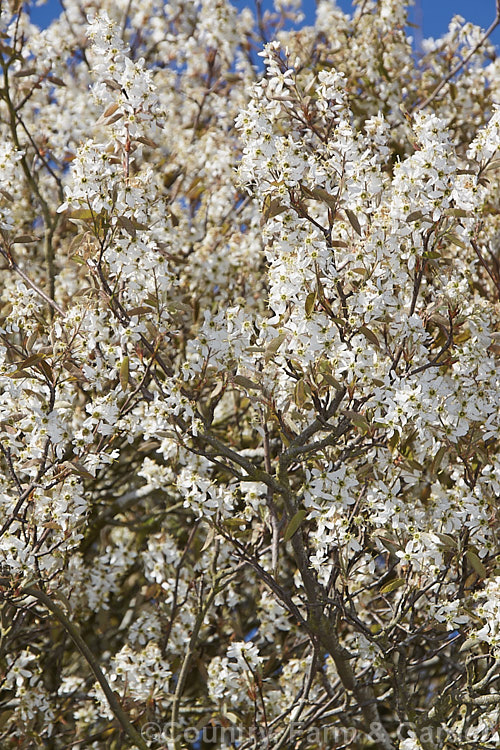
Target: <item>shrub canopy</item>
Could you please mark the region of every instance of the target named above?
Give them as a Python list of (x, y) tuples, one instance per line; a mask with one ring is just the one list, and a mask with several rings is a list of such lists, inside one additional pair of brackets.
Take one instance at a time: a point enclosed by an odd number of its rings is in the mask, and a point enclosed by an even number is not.
[(201, 747), (422, 750), (499, 746), (500, 569), (498, 544), (500, 332), (500, 239), (499, 201), (500, 69), (487, 33), (455, 16), (443, 38), (424, 41), (417, 52), (406, 28), (406, 4), (398, 0), (358, 0), (350, 17), (330, 1), (318, 1), (315, 26), (304, 26), (295, 1), (276, 0), (274, 10), (238, 10), (225, 0), (65, 1), (60, 17), (40, 31), (19, 1), (1, 10), (0, 169), (0, 547), (2, 610), (0, 650), (0, 732), (4, 748), (166, 748)]

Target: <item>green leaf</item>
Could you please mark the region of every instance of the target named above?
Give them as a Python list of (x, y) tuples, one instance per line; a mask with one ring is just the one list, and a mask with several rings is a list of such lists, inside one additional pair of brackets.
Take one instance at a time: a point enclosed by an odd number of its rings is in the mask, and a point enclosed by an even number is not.
[(6, 415), (5, 418), (0, 420), (0, 427), (6, 424), (13, 423), (14, 423), (18, 421), (26, 416), (25, 413), (21, 412), (16, 412), (9, 415)]
[(224, 383), (221, 379), (221, 381), (217, 382), (215, 386), (211, 392), (210, 393), (210, 398), (213, 399), (218, 397), (222, 392), (224, 388)]
[(471, 650), (482, 642), (480, 638), (476, 637), (473, 637), (466, 639), (462, 645), (459, 650), (460, 654)]
[(382, 535), (386, 530), (380, 529), (373, 532), (373, 535), (378, 537), (383, 546), (392, 554), (395, 555), (399, 548), (397, 542), (387, 537)]
[(365, 433), (370, 430), (370, 426), (365, 416), (356, 411), (350, 410), (346, 410), (342, 412), (344, 416), (348, 418), (358, 429)]
[(371, 329), (364, 325), (357, 329), (373, 344), (378, 348), (380, 348), (380, 344), (376, 335)]
[(75, 460), (71, 461), (68, 461), (62, 464), (73, 472), (84, 478), (93, 480), (94, 476), (89, 472), (85, 468), (79, 461)]
[(303, 192), (306, 197), (315, 199), (321, 201), (325, 203), (331, 208), (336, 208), (337, 204), (337, 198), (329, 193), (323, 188), (320, 186), (315, 186), (311, 189), (310, 189), (303, 185), (301, 185)]
[(29, 69), (24, 69), (17, 71), (19, 72), (14, 73), (14, 77), (17, 78), (27, 77), (32, 75), (36, 73), (37, 72), (36, 68), (27, 68)]
[(500, 168), (500, 159), (496, 159), (492, 161), (491, 161), (482, 171), (486, 173), (488, 171), (492, 171), (496, 170)]
[(43, 359), (38, 363), (38, 367), (49, 381), (54, 382), (54, 374), (52, 369), (45, 359)]
[(234, 725), (236, 725), (240, 726), (241, 724), (241, 719), (235, 714), (231, 712), (226, 712), (224, 713), (224, 717)]
[(421, 210), (417, 210), (412, 212), (406, 217), (406, 222), (409, 223), (417, 221), (425, 217)]
[(301, 379), (297, 381), (294, 391), (294, 399), (297, 407), (301, 408), (303, 405), (307, 397), (305, 390), (304, 381), (301, 377)]
[(225, 526), (231, 529), (238, 529), (241, 527), (245, 527), (247, 522), (245, 518), (231, 517), (233, 518), (228, 518), (224, 520), (224, 526)]
[(28, 356), (26, 359), (19, 363), (19, 368), (26, 368), (39, 363), (43, 360), (43, 355), (38, 353), (33, 355)]
[(95, 217), (95, 213), (89, 209), (86, 208), (74, 209), (69, 215), (69, 218), (74, 219), (85, 220), (89, 220)]
[(149, 138), (145, 136), (139, 136), (134, 139), (141, 143), (153, 149), (155, 149), (159, 147), (157, 143)]
[(211, 527), (208, 533), (205, 541), (202, 547), (201, 548), (200, 552), (204, 552), (213, 542), (215, 538), (215, 532), (214, 528)]
[(122, 361), (120, 368), (119, 378), (122, 389), (124, 392), (127, 389), (129, 380), (129, 357), (125, 356)]
[(433, 473), (436, 473), (439, 469), (443, 459), (448, 449), (446, 445), (442, 445), (437, 452), (431, 465), (431, 469)]
[(327, 383), (332, 386), (337, 390), (341, 390), (342, 386), (340, 382), (328, 372), (323, 371), (322, 374)]
[(111, 116), (112, 115), (117, 111), (120, 106), (119, 104), (115, 102), (108, 106), (107, 108), (102, 115), (102, 118), (106, 118)]
[(287, 525), (284, 534), (284, 541), (287, 542), (290, 540), (297, 531), (308, 513), (308, 510), (302, 509), (295, 513)]
[[(106, 118), (105, 121), (107, 125), (110, 125), (118, 121), (124, 116), (123, 112), (117, 112), (117, 113), (109, 118)], [(98, 122), (98, 123), (102, 122), (101, 118)]]
[(403, 578), (397, 578), (390, 581), (380, 588), (380, 593), (384, 594), (389, 593), (406, 584), (406, 580)]
[(35, 236), (29, 235), (20, 235), (15, 237), (12, 241), (13, 245), (15, 243), (21, 243), (26, 244), (30, 243), (37, 242), (39, 238)]
[(269, 219), (287, 210), (288, 206), (284, 205), (277, 199), (273, 199), (270, 195), (266, 195), (264, 199), (262, 210), (261, 222), (261, 226), (265, 225)]
[(466, 250), (468, 249), (466, 243), (454, 234), (452, 233), (446, 233), (445, 236), (451, 243), (461, 248)]
[(117, 222), (131, 237), (135, 239), (136, 235), (136, 228), (133, 221), (129, 218), (125, 216), (117, 216)]
[(449, 208), (444, 211), (444, 215), (447, 216), (451, 216), (461, 218), (469, 217), (472, 216), (472, 213), (463, 209), (455, 208)]
[(487, 578), (487, 571), (483, 563), (477, 554), (473, 550), (468, 550), (466, 554), (467, 558), (473, 569), (481, 578)]
[(454, 538), (447, 534), (436, 532), (437, 535), (440, 540), (445, 547), (457, 549), (457, 543), (455, 539)]
[(245, 376), (241, 375), (235, 375), (233, 378), (233, 383), (234, 383), (248, 389), (259, 390), (261, 389), (261, 386), (257, 383), (253, 381)]
[(316, 291), (309, 293), (306, 298), (305, 305), (305, 309), (306, 317), (310, 316), (314, 310), (316, 299)]
[(270, 359), (274, 354), (276, 354), (281, 345), (286, 338), (286, 334), (282, 333), (276, 337), (265, 347), (265, 351), (266, 359)]
[(8, 201), (13, 202), (14, 202), (14, 197), (8, 191), (3, 188), (0, 188), (0, 194), (4, 196)]
[(49, 75), (51, 76), (48, 76), (48, 80), (52, 83), (59, 86), (66, 86), (66, 83), (61, 79), (60, 78), (53, 75)]
[(138, 316), (154, 312), (152, 308), (147, 306), (137, 306), (139, 307), (130, 308), (127, 312), (127, 313), (129, 317)]

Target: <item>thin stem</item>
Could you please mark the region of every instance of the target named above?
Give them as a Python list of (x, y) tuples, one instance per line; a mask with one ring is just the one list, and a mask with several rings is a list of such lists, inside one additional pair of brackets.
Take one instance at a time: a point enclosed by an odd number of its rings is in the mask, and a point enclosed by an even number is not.
[[(19, 266), (10, 253), (3, 249), (0, 249), (0, 253), (5, 257), (10, 267), (19, 275), (20, 275), (27, 284), (54, 310), (58, 312), (62, 317), (66, 317), (62, 308), (56, 303), (52, 297), (47, 294), (31, 279), (27, 275)], [(46, 243), (46, 255), (47, 261), (53, 262), (51, 247), (50, 243)], [(53, 277), (50, 275), (50, 291), (53, 292)]]
[[(54, 252), (52, 241), (54, 231), (58, 221), (58, 217), (53, 218), (48, 205), (40, 191), (39, 186), (32, 173), (28, 164), (25, 151), (20, 142), (17, 130), (17, 123), (22, 122), (12, 101), (9, 90), (9, 83), (8, 64), (2, 64), (3, 70), (4, 85), (2, 93), (2, 97), (8, 109), (10, 122), (10, 129), (13, 142), (16, 149), (21, 154), (20, 163), (29, 186), (38, 199), (40, 204), (45, 226), (45, 254), (47, 265), (47, 270), (49, 281), (49, 296), (43, 294), (44, 298), (53, 300), (55, 285)], [(35, 291), (40, 292), (37, 287)]]
[[(192, 633), (186, 650), (177, 682), (174, 698), (172, 703), (171, 724), (171, 736), (175, 750), (180, 750), (180, 745), (179, 741), (176, 737), (176, 731), (179, 714), (180, 702), (190, 668), (193, 656), (197, 643), (199, 634), (207, 613), (220, 590), (222, 585), (219, 581), (224, 577), (229, 575), (226, 571), (217, 576), (205, 602), (199, 612), (193, 627)], [(228, 584), (232, 574), (225, 583)]]
[[(279, 536), (280, 530), (280, 526), (277, 507), (274, 501), (272, 488), (268, 485), (267, 489), (266, 502), (269, 512), (272, 532), (272, 568), (274, 577), (277, 581), (278, 575)], [(262, 423), (264, 434), (264, 463), (266, 472), (270, 475), (272, 474), (272, 469), (270, 449), (269, 434), (267, 423), (263, 418)]]
[(435, 88), (433, 91), (422, 103), (414, 105), (411, 111), (420, 111), (429, 105), (439, 93), (446, 84), (465, 66), (473, 56), (482, 46), (495, 29), (500, 23), (500, 0), (496, 0), (496, 17), (490, 26), (481, 38), (461, 62), (457, 63), (453, 69), (449, 73)]
[(477, 243), (474, 239), (471, 239), (471, 243), (474, 250), (481, 264), (488, 274), (495, 285), (500, 294), (500, 280), (496, 279), (494, 275), (485, 260), (481, 252)]
[[(32, 597), (43, 603), (61, 624), (73, 641), (93, 672), (105, 695), (112, 712), (126, 734), (140, 750), (148, 750), (147, 744), (132, 724), (117, 698), (117, 694), (112, 690), (103, 673), (94, 655), (80, 634), (76, 626), (66, 616), (60, 607), (44, 592), (34, 586), (27, 586), (22, 589), (22, 593)], [(10, 586), (10, 579), (0, 578), (0, 586)]]

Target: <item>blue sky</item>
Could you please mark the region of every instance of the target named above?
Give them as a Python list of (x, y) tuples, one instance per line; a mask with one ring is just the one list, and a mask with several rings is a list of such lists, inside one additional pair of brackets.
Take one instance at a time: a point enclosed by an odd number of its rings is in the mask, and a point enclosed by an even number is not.
[[(411, 12), (411, 20), (422, 26), (423, 37), (431, 36), (436, 37), (445, 32), (452, 16), (458, 14), (486, 29), (495, 18), (495, 0), (416, 0), (415, 5)], [(60, 13), (60, 3), (56, 0), (49, 0), (44, 6), (32, 10), (33, 20), (41, 26), (46, 26), (54, 16)], [(315, 4), (314, 0), (303, 0), (303, 6), (308, 24), (313, 21)], [(345, 11), (349, 11), (352, 7), (351, 0), (337, 0), (337, 4)], [(500, 27), (496, 28), (491, 40), (500, 48)], [(253, 5), (252, 0), (235, 0), (238, 6)], [(414, 28), (411, 33), (418, 39), (418, 31)]]

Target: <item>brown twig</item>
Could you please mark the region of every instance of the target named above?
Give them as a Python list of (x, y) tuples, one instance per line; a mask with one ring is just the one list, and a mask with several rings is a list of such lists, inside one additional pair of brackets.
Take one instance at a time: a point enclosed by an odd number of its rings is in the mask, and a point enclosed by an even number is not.
[(12, 256), (7, 250), (0, 248), (0, 252), (7, 261), (10, 268), (23, 278), (23, 279), (51, 308), (59, 313), (62, 317), (66, 317), (62, 308), (31, 279), (27, 275), (19, 266)]
[[(272, 533), (272, 568), (275, 579), (278, 579), (278, 566), (279, 544), (280, 525), (278, 515), (278, 510), (273, 498), (273, 489), (267, 485), (266, 503), (269, 511)], [(264, 451), (264, 463), (266, 472), (271, 476), (272, 470), (270, 446), (268, 426), (266, 421), (262, 418), (262, 425), (264, 433), (264, 439), (263, 443)]]
[(423, 110), (438, 94), (447, 83), (466, 65), (473, 56), (482, 46), (495, 29), (500, 23), (500, 0), (496, 0), (496, 14), (495, 19), (475, 46), (470, 51), (463, 60), (455, 65), (455, 66), (448, 74), (435, 88), (429, 96), (421, 103), (416, 103), (410, 110), (411, 112)]
[[(123, 730), (137, 747), (141, 750), (148, 750), (147, 744), (132, 724), (121, 705), (116, 693), (112, 690), (91, 650), (83, 639), (75, 625), (68, 618), (57, 604), (43, 591), (33, 586), (27, 586), (22, 589), (21, 593), (27, 596), (33, 597), (46, 606), (60, 623), (73, 641), (93, 672), (103, 691), (113, 714), (121, 726)], [(9, 579), (1, 578), (0, 585), (7, 588), (11, 583)]]
[(500, 294), (500, 281), (496, 278), (486, 262), (481, 252), (477, 243), (474, 239), (471, 239), (471, 244), (481, 264), (488, 274), (495, 285)]

